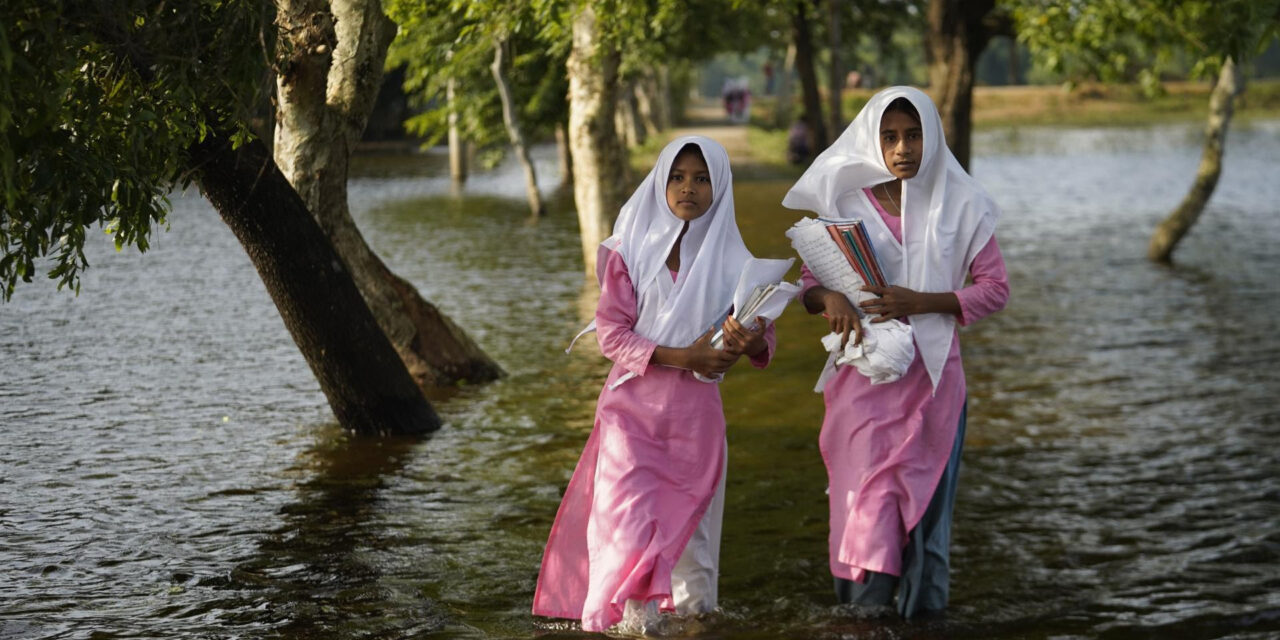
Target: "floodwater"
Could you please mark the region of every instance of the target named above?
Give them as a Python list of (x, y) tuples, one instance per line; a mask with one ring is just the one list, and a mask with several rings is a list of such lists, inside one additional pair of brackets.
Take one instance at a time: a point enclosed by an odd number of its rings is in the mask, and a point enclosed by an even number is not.
[[(352, 439), (341, 432), (244, 253), (203, 199), (175, 196), (170, 232), (156, 234), (151, 251), (114, 253), (106, 236), (89, 248), (91, 265), (78, 298), (45, 282), (22, 285), (0, 316), (0, 638), (146, 638), (425, 639), (581, 637), (571, 624), (539, 622), (528, 614), (541, 552), (559, 497), (588, 433), (606, 362), (589, 347), (562, 353), (592, 303), (583, 291), (576, 225), (564, 193), (552, 198), (551, 217), (530, 226), (514, 167), (475, 177), (462, 194), (451, 194), (439, 155), (368, 159), (350, 191), (358, 223), (387, 263), (469, 331), (511, 374), (498, 384), (468, 388), (437, 406), (448, 425), (426, 441)], [(1224, 175), (1210, 206), (1169, 269), (1144, 259), (1149, 230), (1183, 195), (1198, 162), (1198, 127), (1006, 130), (980, 134), (973, 170), (1004, 208), (998, 233), (1014, 289), (1009, 308), (962, 332), (971, 410), (954, 530), (951, 609), (944, 619), (909, 623), (834, 607), (826, 565), (825, 477), (816, 443), (823, 404), (810, 390), (823, 360), (817, 342), (825, 325), (793, 307), (780, 321), (778, 357), (763, 373), (740, 364), (723, 384), (731, 450), (720, 592), (724, 612), (685, 632), (707, 638), (1270, 638), (1280, 636), (1280, 159), (1280, 122), (1253, 122), (1231, 131)], [(788, 256), (782, 232), (798, 215), (778, 206), (788, 180), (738, 183), (739, 220), (757, 256)], [(547, 183), (554, 183), (555, 162), (543, 150), (538, 163)]]

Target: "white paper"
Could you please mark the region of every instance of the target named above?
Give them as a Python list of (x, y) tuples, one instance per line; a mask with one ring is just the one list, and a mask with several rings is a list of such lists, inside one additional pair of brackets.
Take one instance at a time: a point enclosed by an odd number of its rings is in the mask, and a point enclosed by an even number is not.
[(849, 263), (845, 255), (827, 230), (827, 225), (821, 221), (810, 218), (804, 218), (797, 222), (786, 232), (786, 236), (791, 239), (793, 247), (817, 279), (824, 287), (844, 294), (861, 314), (858, 303), (875, 298), (875, 294), (860, 290), (866, 284)]
[[(779, 259), (769, 259), (751, 258), (747, 262), (739, 279), (733, 300), (735, 310), (743, 309), (748, 298), (754, 289), (760, 286), (781, 282), (794, 263), (795, 258)], [(741, 319), (735, 312), (735, 319)]]
[[(748, 260), (740, 277), (734, 296), (734, 311), (732, 316), (747, 328), (753, 330), (757, 328), (756, 317), (763, 317), (770, 322), (777, 319), (800, 290), (798, 285), (781, 281), (794, 263), (795, 258), (779, 259), (765, 259), (753, 258)], [(723, 329), (718, 329), (712, 339), (712, 346), (718, 349), (723, 348)], [(753, 302), (753, 293), (761, 296)]]
[[(766, 323), (775, 321), (783, 312), (791, 300), (795, 299), (801, 290), (800, 284), (781, 281), (794, 263), (795, 258), (781, 259), (759, 259), (753, 258), (747, 261), (735, 291), (733, 317), (750, 330), (758, 329), (756, 318), (764, 318)], [(723, 328), (719, 328), (712, 337), (711, 346), (717, 349), (723, 349)], [(706, 377), (695, 372), (695, 378), (705, 382), (717, 382), (723, 378), (723, 373), (713, 377)]]

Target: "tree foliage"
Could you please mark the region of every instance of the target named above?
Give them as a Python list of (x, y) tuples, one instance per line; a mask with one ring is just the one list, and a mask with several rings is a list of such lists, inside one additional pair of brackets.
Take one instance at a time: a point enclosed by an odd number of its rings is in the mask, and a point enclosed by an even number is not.
[(1214, 74), (1227, 56), (1246, 62), (1275, 37), (1280, 20), (1280, 0), (1001, 0), (1014, 17), (1019, 38), (1049, 71), (1065, 76), (1068, 80), (1137, 81), (1149, 92), (1158, 91), (1161, 73), (1186, 65), (1194, 78)]
[[(474, 144), (492, 149), (505, 147), (507, 139), (502, 126), (501, 109), (489, 69), (494, 38), (507, 38), (514, 52), (511, 79), (521, 118), (532, 139), (544, 139), (568, 117), (566, 63), (571, 43), (570, 20), (577, 3), (570, 0), (535, 0), (521, 3), (511, 0), (432, 0), (428, 1), (394, 0), (388, 2), (388, 13), (401, 27), (388, 57), (388, 66), (406, 66), (405, 88), (423, 111), (408, 121), (406, 128), (434, 143), (446, 133), (448, 108), (444, 100), (446, 83), (453, 79), (458, 89), (455, 105), (465, 136)], [(767, 3), (750, 3), (739, 0), (590, 0), (596, 9), (602, 50), (622, 51), (620, 74), (625, 82), (659, 65), (684, 68), (722, 51), (753, 49), (768, 41), (778, 11)]]
[(464, 137), (482, 149), (489, 149), (490, 161), (498, 159), (509, 139), (503, 127), (502, 108), (490, 69), (496, 40), (505, 40), (512, 53), (510, 82), (519, 110), (519, 117), (533, 139), (548, 137), (567, 112), (567, 81), (563, 70), (568, 53), (568, 42), (559, 28), (560, 7), (554, 2), (438, 0), (426, 1), (392, 0), (386, 4), (388, 13), (401, 27), (387, 57), (388, 67), (406, 66), (405, 89), (421, 111), (406, 122), (407, 129), (433, 143), (447, 132), (448, 105), (444, 99), (446, 85), (451, 79), (459, 88), (452, 106), (458, 112)]
[(114, 238), (117, 248), (132, 246), (145, 251), (154, 226), (165, 224), (170, 189), (190, 183), (184, 168), (187, 150), (213, 130), (234, 131), (241, 140), (250, 135), (245, 125), (268, 65), (264, 51), (269, 39), (270, 6), (247, 0), (192, 0), (158, 3), (135, 0), (8, 0), (0, 6), (0, 201), (0, 286), (7, 301), (18, 280), (31, 282), (38, 260), (50, 258), (49, 278), (78, 291), (80, 271), (89, 265), (84, 253), (87, 229), (98, 225)]

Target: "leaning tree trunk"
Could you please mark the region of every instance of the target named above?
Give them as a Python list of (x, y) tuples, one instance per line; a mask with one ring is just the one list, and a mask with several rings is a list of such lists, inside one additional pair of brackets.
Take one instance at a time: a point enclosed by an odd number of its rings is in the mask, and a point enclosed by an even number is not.
[(305, 204), (272, 161), (264, 144), (257, 140), (233, 150), (228, 136), (211, 136), (190, 150), (189, 161), (197, 184), (244, 247), (293, 338), (313, 372), (340, 425), (361, 434), (422, 434), (440, 427), (440, 421), (364, 303), (350, 273)]
[(1226, 136), (1233, 113), (1234, 100), (1244, 89), (1245, 80), (1231, 57), (1227, 57), (1219, 73), (1219, 77), (1210, 97), (1209, 113), (1205, 130), (1205, 143), (1196, 178), (1189, 192), (1178, 206), (1155, 230), (1150, 241), (1148, 256), (1153, 261), (1170, 263), (1173, 250), (1181, 239), (1187, 234), (1203, 211), (1215, 188), (1221, 173)]
[(368, 246), (349, 214), (347, 194), (348, 161), (360, 138), (377, 93), (386, 52), (397, 27), (383, 13), (377, 0), (277, 0), (279, 33), (283, 43), (277, 86), (278, 109), (274, 152), (278, 165), (303, 199), (350, 270), (372, 313), (418, 384), (427, 390), (459, 383), (491, 381), (503, 372), (456, 324), (420, 296), (412, 285), (392, 272)]
[(796, 47), (796, 66), (801, 82), (806, 115), (810, 123), (815, 151), (823, 149), (827, 146), (827, 133), (814, 63), (814, 51), (807, 13), (809, 0), (797, 0), (793, 18), (793, 41)]
[(519, 119), (506, 78), (506, 42), (499, 40), (494, 45), (494, 59), (490, 67), (498, 92), (502, 108), (504, 124), (514, 151), (525, 175), (526, 193), (532, 217), (536, 219), (545, 215), (545, 210), (538, 187), (536, 173), (520, 126)]
[(948, 146), (962, 167), (968, 170), (971, 156), (972, 111), (972, 94), (976, 61), (991, 36), (983, 22), (994, 7), (996, 0), (931, 0), (928, 12), (928, 47), (930, 85), (939, 110)]
[(588, 2), (578, 10), (572, 21), (572, 48), (566, 65), (569, 78), (570, 146), (573, 165), (575, 202), (578, 213), (585, 273), (594, 279), (598, 246), (610, 233), (613, 216), (623, 202), (627, 181), (627, 158), (618, 139), (614, 118), (620, 52), (615, 49), (603, 50), (595, 11)]
[(845, 125), (842, 110), (842, 98), (845, 81), (845, 74), (840, 53), (842, 46), (840, 24), (841, 0), (828, 0), (829, 70), (828, 68), (829, 86), (828, 104), (830, 121), (830, 131), (833, 139), (839, 136)]

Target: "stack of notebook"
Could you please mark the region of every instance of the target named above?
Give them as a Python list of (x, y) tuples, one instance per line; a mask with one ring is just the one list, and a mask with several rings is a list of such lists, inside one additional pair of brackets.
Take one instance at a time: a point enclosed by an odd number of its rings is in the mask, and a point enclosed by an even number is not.
[(881, 287), (887, 286), (887, 280), (884, 275), (874, 248), (867, 233), (865, 225), (861, 219), (849, 220), (835, 220), (819, 219), (826, 225), (826, 229), (851, 266), (862, 278), (866, 284)]

